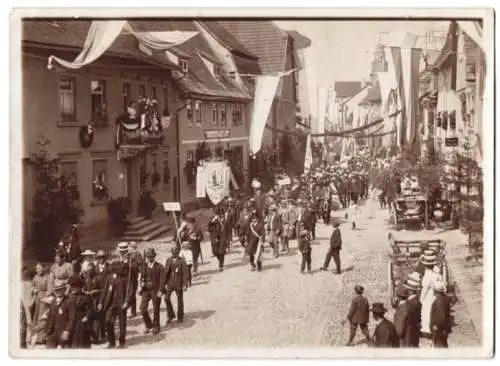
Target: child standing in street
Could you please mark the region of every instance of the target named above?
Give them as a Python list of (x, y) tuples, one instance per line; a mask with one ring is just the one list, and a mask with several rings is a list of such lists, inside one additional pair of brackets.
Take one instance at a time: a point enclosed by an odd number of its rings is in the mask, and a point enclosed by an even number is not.
[(308, 273), (311, 273), (311, 254), (312, 250), (311, 245), (311, 238), (310, 234), (308, 230), (301, 230), (298, 245), (299, 251), (301, 252), (302, 256), (301, 269), (301, 273), (304, 273), (306, 265), (307, 267)]
[(189, 241), (183, 241), (181, 245), (180, 257), (184, 258), (185, 261), (188, 269), (187, 278), (187, 286), (191, 286), (192, 275), (193, 259), (193, 255), (191, 249), (191, 247)]

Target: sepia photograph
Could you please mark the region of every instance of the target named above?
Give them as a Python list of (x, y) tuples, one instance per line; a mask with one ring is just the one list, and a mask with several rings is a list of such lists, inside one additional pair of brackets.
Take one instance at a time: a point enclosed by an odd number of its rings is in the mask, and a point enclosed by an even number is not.
[(17, 10), (11, 14), (11, 155), (11, 210), (9, 347), (12, 358), (70, 357), (292, 357), (354, 357), (484, 358), (494, 356), (493, 257), (494, 12), (487, 9), (354, 10), (236, 11), (121, 11)]

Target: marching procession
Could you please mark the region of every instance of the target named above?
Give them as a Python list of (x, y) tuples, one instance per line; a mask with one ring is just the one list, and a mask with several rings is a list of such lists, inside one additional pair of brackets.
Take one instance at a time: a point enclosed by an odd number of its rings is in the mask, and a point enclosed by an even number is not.
[[(205, 234), (194, 218), (183, 215), (177, 232), (172, 240), (171, 254), (164, 264), (157, 262), (157, 254), (153, 248), (146, 248), (141, 255), (135, 242), (120, 242), (117, 247), (118, 259), (101, 251), (80, 250), (78, 226), (74, 225), (60, 243), (51, 269), (41, 263), (36, 266), (36, 274), (30, 279), (28, 273), (23, 273), (26, 286), (21, 308), (23, 325), (21, 331), (21, 341), (25, 347), (34, 347), (38, 344), (45, 344), (47, 348), (89, 348), (94, 344), (105, 343), (108, 348), (124, 348), (127, 344), (127, 318), (137, 318), (137, 307), (144, 323), (144, 333), (155, 335), (168, 328), (174, 318), (179, 323), (184, 322), (184, 293), (199, 274), (199, 261), (203, 262), (202, 243)], [(233, 237), (244, 249), (243, 262), (248, 257), (250, 271), (262, 272), (263, 252), (269, 249), (274, 259), (291, 251), (291, 241), (296, 240), (301, 257), (300, 273), (311, 273), (318, 264), (311, 261), (312, 243), (316, 236), (316, 223), (321, 220), (323, 224), (333, 226), (329, 241), (329, 248), (320, 269), (327, 272), (330, 261), (334, 261), (334, 274), (342, 274), (341, 253), (343, 244), (339, 220), (330, 218), (335, 196), (328, 179), (314, 171), (303, 175), (288, 188), (277, 185), (264, 194), (261, 183), (256, 180), (252, 181), (253, 195), (249, 197), (228, 197), (214, 208), (214, 215), (207, 225), (213, 258), (217, 260), (219, 273), (225, 270), (225, 257), (234, 245)], [(451, 329), (449, 300), (444, 294), (446, 285), (436, 266), (436, 254), (427, 249), (417, 265), (418, 270), (409, 274), (396, 290), (397, 301), (393, 322), (385, 317), (387, 310), (382, 303), (377, 302), (370, 305), (362, 285), (354, 286), (355, 294), (346, 318), (351, 327), (347, 346), (353, 346), (356, 329), (360, 328), (368, 344), (374, 347), (419, 347), (421, 335), (430, 336), (435, 347), (448, 347), (447, 339)], [(359, 205), (362, 199), (369, 199), (363, 186), (360, 191), (351, 195), (352, 205)], [(367, 327), (370, 311), (377, 325), (371, 336)], [(160, 319), (160, 309), (162, 298), (165, 303), (167, 320)], [(177, 300), (176, 312), (171, 299), (174, 292)], [(358, 229), (353, 220), (352, 230)], [(139, 307), (135, 296), (140, 296)], [(344, 219), (350, 219), (347, 212)]]

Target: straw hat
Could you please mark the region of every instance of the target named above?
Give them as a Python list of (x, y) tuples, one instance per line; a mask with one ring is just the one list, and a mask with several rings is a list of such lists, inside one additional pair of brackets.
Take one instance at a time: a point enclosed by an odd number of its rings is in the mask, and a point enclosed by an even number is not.
[(417, 291), (421, 288), (421, 283), (420, 276), (418, 272), (413, 272), (407, 276), (407, 278), (403, 286), (407, 289), (413, 291)]
[(94, 256), (96, 253), (94, 251), (87, 249), (80, 255), (85, 256)]
[(440, 281), (437, 281), (434, 285), (434, 291), (440, 293), (445, 293), (446, 291), (446, 287), (444, 283)]
[(421, 263), (428, 266), (432, 266), (437, 264), (437, 256), (434, 254), (430, 255), (426, 255), (424, 252), (424, 255), (421, 261)]
[(102, 250), (98, 250), (96, 254), (96, 258), (106, 258), (106, 255), (104, 251)]
[(119, 252), (127, 252), (129, 246), (127, 242), (121, 242), (119, 243), (118, 243), (117, 247)]

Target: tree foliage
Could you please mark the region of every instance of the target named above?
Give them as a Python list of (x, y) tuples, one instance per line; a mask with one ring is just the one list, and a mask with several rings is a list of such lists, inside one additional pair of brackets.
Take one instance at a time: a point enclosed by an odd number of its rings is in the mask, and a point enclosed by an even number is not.
[(63, 234), (71, 224), (79, 223), (82, 215), (83, 211), (79, 203), (79, 194), (75, 186), (69, 184), (68, 179), (60, 174), (60, 159), (51, 157), (48, 150), (49, 141), (42, 141), (38, 143), (39, 147), (39, 151), (31, 156), (27, 162), (32, 166), (36, 178), (35, 181), (37, 189), (33, 199), (32, 224), (32, 235), (28, 242), (28, 246), (35, 250), (35, 254), (40, 257), (52, 256), (55, 247)]

